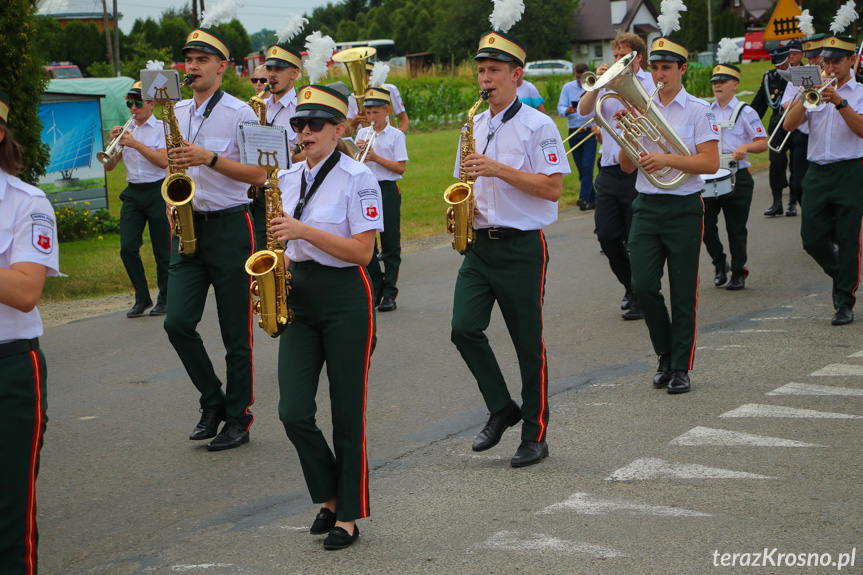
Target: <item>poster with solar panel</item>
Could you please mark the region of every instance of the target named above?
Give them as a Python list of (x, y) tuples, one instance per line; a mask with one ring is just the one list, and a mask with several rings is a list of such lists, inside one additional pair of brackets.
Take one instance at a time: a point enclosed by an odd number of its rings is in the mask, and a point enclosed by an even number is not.
[(51, 154), (45, 175), (40, 179), (39, 186), (55, 204), (87, 205), (89, 209), (106, 206), (106, 180), (103, 165), (96, 160), (96, 153), (103, 149), (99, 98), (73, 96), (62, 101), (44, 101), (39, 107), (39, 117), (42, 123), (41, 141), (50, 148)]

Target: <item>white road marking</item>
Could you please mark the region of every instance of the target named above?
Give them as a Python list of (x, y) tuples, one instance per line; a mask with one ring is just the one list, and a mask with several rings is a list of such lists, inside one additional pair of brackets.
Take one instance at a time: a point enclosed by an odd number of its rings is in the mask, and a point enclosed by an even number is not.
[(549, 514), (561, 511), (572, 511), (584, 515), (605, 515), (614, 513), (628, 515), (669, 516), (698, 516), (709, 517), (711, 514), (676, 507), (657, 505), (651, 505), (622, 501), (617, 501), (595, 497), (588, 493), (575, 493), (566, 500), (549, 506), (537, 512), (537, 514)]
[(308, 526), (302, 526), (282, 525), (277, 525), (269, 525), (259, 526), (259, 529), (276, 529), (288, 531), (298, 531), (296, 532), (304, 531), (308, 531), (310, 527)]
[(780, 447), (825, 447), (827, 446), (779, 438), (698, 426), (669, 442), (673, 445), (688, 446), (747, 446)]
[(863, 376), (863, 365), (835, 364), (830, 364), (823, 368), (810, 374), (810, 376)]
[(665, 478), (688, 479), (775, 479), (774, 477), (711, 467), (695, 464), (675, 463), (653, 458), (643, 458), (634, 461), (628, 465), (616, 471), (605, 480), (623, 481), (646, 480)]
[(97, 418), (97, 416), (82, 416), (84, 417), (80, 417), (79, 420), (92, 420)]
[(230, 567), (234, 564), (216, 563), (210, 564), (188, 565), (180, 565), (170, 567), (174, 571), (188, 571), (200, 569), (207, 569), (215, 567)]
[(856, 389), (841, 387), (836, 387), (813, 384), (797, 383), (792, 382), (765, 394), (768, 395), (824, 396), (863, 396), (863, 389)]
[(724, 345), (717, 347), (704, 346), (700, 346), (695, 349), (700, 350), (704, 350), (723, 351), (731, 349), (743, 348), (747, 346), (732, 344), (730, 345)]
[(745, 404), (735, 409), (722, 414), (718, 417), (763, 417), (786, 418), (820, 418), (853, 419), (860, 418), (862, 416), (831, 412), (823, 412), (812, 410), (773, 405), (755, 404)]
[(562, 555), (571, 555), (581, 553), (591, 555), (598, 558), (610, 558), (623, 557), (624, 554), (614, 549), (584, 542), (569, 541), (548, 535), (539, 533), (523, 534), (511, 531), (500, 531), (478, 546), (516, 551), (527, 552), (539, 551), (543, 554)]
[(853, 358), (859, 358), (863, 357), (863, 351), (858, 351), (846, 357)]
[(505, 457), (501, 455), (484, 455), (472, 453), (458, 453), (457, 455), (461, 457), (466, 457), (474, 459), (497, 460), (501, 460)]
[(784, 333), (788, 330), (781, 329), (777, 329), (773, 330), (769, 329), (743, 329), (739, 330), (732, 330), (727, 333), (746, 333), (744, 334), (753, 333)]

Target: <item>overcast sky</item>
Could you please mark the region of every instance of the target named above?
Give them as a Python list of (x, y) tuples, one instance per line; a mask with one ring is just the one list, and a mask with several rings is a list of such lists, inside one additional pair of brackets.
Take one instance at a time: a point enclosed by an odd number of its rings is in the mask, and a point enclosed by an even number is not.
[[(248, 33), (252, 34), (264, 28), (276, 30), (285, 24), (289, 15), (309, 12), (316, 7), (328, 4), (326, 0), (239, 0), (241, 7), (238, 13), (238, 19), (242, 22)], [(173, 6), (179, 7), (191, 3), (181, 0), (118, 0), (118, 11), (123, 17), (120, 23), (120, 29), (127, 33), (131, 30), (135, 20), (139, 18), (144, 19), (150, 17), (157, 21), (162, 12), (166, 9)], [(217, 0), (205, 0), (205, 8), (217, 2)], [(329, 0), (335, 4), (340, 0)], [(112, 2), (109, 0), (109, 11)]]

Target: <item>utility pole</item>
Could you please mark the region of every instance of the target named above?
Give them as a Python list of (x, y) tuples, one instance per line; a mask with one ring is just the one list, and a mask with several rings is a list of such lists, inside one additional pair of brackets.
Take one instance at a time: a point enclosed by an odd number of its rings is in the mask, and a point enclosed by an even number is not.
[(114, 51), (113, 49), (115, 73), (117, 77), (121, 76), (120, 48), (119, 44), (118, 7), (118, 0), (113, 0), (113, 22), (114, 28), (113, 32), (114, 34)]
[(716, 50), (714, 42), (714, 33), (712, 15), (712, 0), (707, 0), (707, 7), (708, 29), (708, 50), (710, 51), (712, 60), (710, 61), (715, 61), (715, 54)]
[(105, 35), (106, 41), (106, 60), (113, 64), (113, 55), (111, 39), (109, 25), (109, 21), (107, 7), (107, 0), (102, 0), (103, 6), (103, 30)]
[(198, 0), (192, 0), (192, 20), (193, 28), (197, 28), (199, 23)]

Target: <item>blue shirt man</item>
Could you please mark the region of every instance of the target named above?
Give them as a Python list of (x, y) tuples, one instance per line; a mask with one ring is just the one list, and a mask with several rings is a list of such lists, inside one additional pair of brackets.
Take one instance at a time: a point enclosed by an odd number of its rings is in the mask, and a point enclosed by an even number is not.
[[(572, 152), (573, 160), (579, 173), (580, 187), (579, 197), (577, 204), (582, 211), (594, 209), (596, 196), (593, 184), (594, 166), (597, 148), (596, 139), (592, 137), (590, 128), (586, 128), (577, 135), (569, 139), (568, 143), (571, 149), (578, 146), (576, 150)], [(587, 64), (580, 63), (575, 66), (575, 75), (576, 79), (564, 85), (559, 100), (557, 108), (559, 114), (567, 118), (568, 130), (568, 135), (572, 135), (576, 130), (584, 126), (594, 115), (582, 116), (577, 113), (578, 102), (585, 91), (580, 84), (581, 78), (588, 69)], [(581, 146), (577, 145), (587, 138), (591, 138)]]

